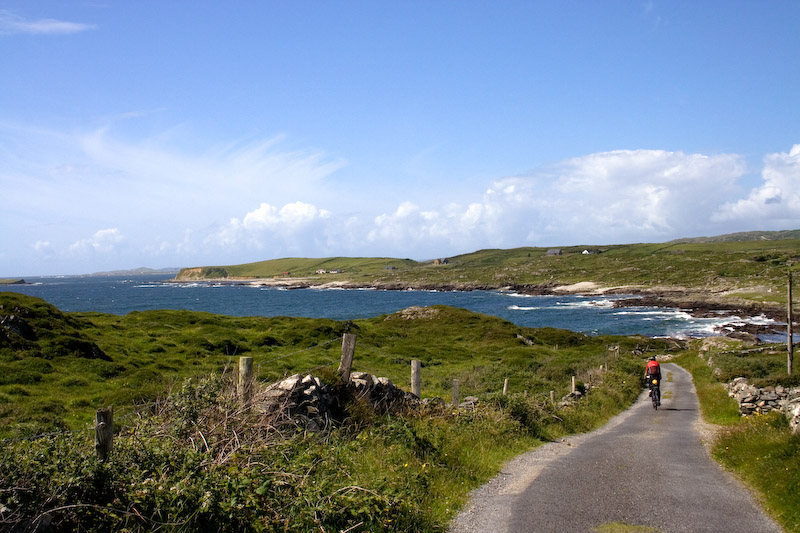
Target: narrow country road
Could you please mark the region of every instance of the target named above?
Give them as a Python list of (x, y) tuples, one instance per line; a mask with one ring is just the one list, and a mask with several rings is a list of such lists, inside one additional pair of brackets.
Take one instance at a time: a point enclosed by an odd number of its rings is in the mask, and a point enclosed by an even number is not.
[(701, 441), (698, 403), (690, 374), (675, 364), (665, 364), (662, 408), (654, 412), (645, 392), (634, 406), (598, 431), (569, 438), (562, 442), (548, 444), (512, 460), (497, 477), (473, 493), (468, 505), (451, 524), (450, 533), (505, 532), (589, 532), (608, 524), (646, 526), (660, 532), (710, 532), (745, 533), (782, 531), (760, 509), (748, 491), (709, 457)]

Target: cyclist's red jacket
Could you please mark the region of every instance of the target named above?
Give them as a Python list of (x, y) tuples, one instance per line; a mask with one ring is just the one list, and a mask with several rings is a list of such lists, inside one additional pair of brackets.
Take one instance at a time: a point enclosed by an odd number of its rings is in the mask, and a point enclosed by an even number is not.
[(656, 361), (648, 361), (646, 367), (645, 376), (655, 376), (660, 379), (661, 376), (659, 363)]

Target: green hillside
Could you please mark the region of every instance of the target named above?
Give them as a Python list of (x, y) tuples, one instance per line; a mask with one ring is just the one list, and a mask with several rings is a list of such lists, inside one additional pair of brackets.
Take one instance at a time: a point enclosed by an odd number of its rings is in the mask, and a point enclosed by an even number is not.
[[(562, 286), (585, 282), (592, 282), (598, 290), (616, 290), (622, 292), (682, 291), (705, 299), (718, 297), (731, 301), (747, 301), (769, 304), (785, 303), (786, 274), (800, 261), (800, 241), (794, 232), (744, 234), (758, 240), (742, 240), (734, 236), (723, 236), (714, 241), (698, 240), (662, 243), (597, 246), (571, 246), (558, 249), (559, 255), (552, 255), (552, 249), (541, 248), (489, 249), (447, 258), (442, 264), (432, 261), (419, 262), (407, 259), (371, 258), (278, 259), (240, 265), (200, 267), (182, 270), (175, 280), (230, 279), (278, 279), (284, 284), (315, 285), (334, 283), (355, 287), (368, 286), (383, 288), (434, 288), (467, 289), (510, 287), (533, 292), (548, 292)], [(790, 235), (796, 238), (772, 239), (766, 236)]]

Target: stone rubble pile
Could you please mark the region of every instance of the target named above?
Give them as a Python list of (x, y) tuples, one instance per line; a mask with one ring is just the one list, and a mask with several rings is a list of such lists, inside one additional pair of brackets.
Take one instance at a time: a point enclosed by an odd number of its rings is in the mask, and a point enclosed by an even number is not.
[(410, 404), (416, 404), (420, 399), (408, 392), (404, 391), (392, 383), (391, 380), (385, 377), (377, 377), (365, 372), (352, 372), (350, 376), (351, 381), (350, 386), (353, 387), (358, 396), (365, 399), (378, 411), (383, 413), (387, 412), (391, 412)]
[(763, 414), (773, 411), (783, 412), (790, 421), (793, 433), (800, 433), (800, 387), (788, 388), (779, 385), (760, 388), (747, 383), (746, 377), (737, 377), (728, 385), (729, 396), (735, 398), (739, 404), (739, 411), (744, 417), (756, 413)]
[(571, 392), (564, 396), (562, 398), (558, 405), (560, 408), (564, 408), (569, 407), (577, 403), (581, 400), (587, 396), (590, 391), (591, 387), (587, 384), (583, 390), (577, 389), (573, 392)]
[[(254, 401), (255, 408), (265, 414), (279, 413), (312, 431), (323, 431), (328, 427), (341, 400), (333, 388), (321, 382), (320, 379), (310, 374), (304, 375), (296, 374), (268, 386), (256, 394)], [(410, 404), (418, 402), (418, 398), (394, 385), (388, 378), (375, 376), (364, 372), (352, 372), (348, 392), (372, 405), (377, 411), (383, 413), (393, 411)]]

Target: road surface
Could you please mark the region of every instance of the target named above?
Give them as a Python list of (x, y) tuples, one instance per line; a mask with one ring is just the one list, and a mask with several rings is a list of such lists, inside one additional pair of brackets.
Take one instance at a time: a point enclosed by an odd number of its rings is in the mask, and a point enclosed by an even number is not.
[(698, 402), (689, 373), (675, 364), (663, 364), (662, 408), (654, 412), (646, 391), (632, 408), (617, 417), (600, 430), (546, 445), (512, 460), (495, 479), (472, 493), (469, 504), (451, 524), (450, 533), (508, 532), (588, 532), (612, 525), (646, 526), (636, 531), (753, 533), (781, 532), (780, 528), (763, 513), (749, 492), (710, 458), (702, 442)]

